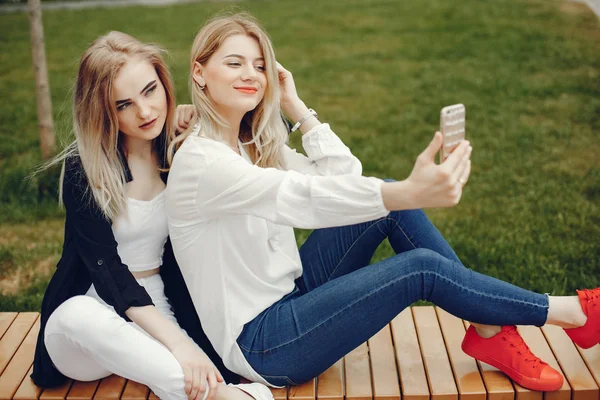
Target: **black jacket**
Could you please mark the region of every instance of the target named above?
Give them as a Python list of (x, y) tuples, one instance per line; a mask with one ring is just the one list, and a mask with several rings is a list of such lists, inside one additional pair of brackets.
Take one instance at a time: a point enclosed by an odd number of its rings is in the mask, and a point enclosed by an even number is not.
[[(37, 341), (33, 367), (32, 379), (38, 386), (49, 387), (60, 385), (66, 379), (53, 365), (44, 343), (44, 334), (47, 321), (52, 312), (65, 301), (73, 296), (85, 294), (92, 283), (100, 297), (107, 303), (112, 306), (119, 315), (128, 321), (125, 311), (130, 307), (152, 305), (151, 298), (143, 287), (138, 284), (126, 265), (122, 263), (117, 251), (117, 245), (112, 230), (110, 221), (104, 218), (97, 204), (94, 200), (80, 158), (73, 157), (66, 160), (63, 187), (63, 200), (66, 211), (66, 218), (63, 251), (55, 273), (46, 290), (42, 304), (40, 332)], [(221, 372), (227, 382), (235, 383), (239, 382), (239, 377), (226, 369), (222, 361), (210, 343), (203, 330), (173, 253), (170, 241), (166, 242), (160, 274), (165, 284), (165, 293), (173, 308), (178, 323), (206, 353)], [(132, 177), (125, 158), (120, 154), (127, 182), (131, 181)], [(162, 177), (166, 183), (166, 173)]]

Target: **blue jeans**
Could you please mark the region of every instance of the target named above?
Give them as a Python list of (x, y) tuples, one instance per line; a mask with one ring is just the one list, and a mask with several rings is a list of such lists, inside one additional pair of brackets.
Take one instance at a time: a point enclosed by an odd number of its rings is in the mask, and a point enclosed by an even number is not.
[[(296, 280), (296, 289), (246, 324), (237, 341), (250, 366), (271, 384), (278, 385), (300, 384), (317, 376), (345, 355), (379, 331), (406, 307), (419, 300), (430, 301), (452, 314), (468, 321), (494, 325), (544, 325), (547, 316), (548, 300), (546, 295), (531, 292), (464, 267), (450, 246), (421, 210), (391, 212), (387, 217), (351, 226), (314, 230), (300, 250), (304, 274)], [(368, 265), (378, 246), (386, 237), (397, 254), (376, 264)]]

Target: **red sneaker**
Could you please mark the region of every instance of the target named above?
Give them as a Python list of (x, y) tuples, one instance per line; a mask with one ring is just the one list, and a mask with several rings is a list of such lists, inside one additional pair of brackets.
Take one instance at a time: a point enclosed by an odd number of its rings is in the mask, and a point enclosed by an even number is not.
[(588, 318), (585, 324), (581, 327), (569, 329), (565, 329), (565, 331), (570, 338), (580, 347), (586, 349), (592, 347), (600, 342), (600, 288), (589, 290), (577, 290), (581, 306), (584, 313)]
[(501, 332), (490, 338), (484, 338), (478, 335), (474, 327), (470, 326), (462, 342), (462, 350), (467, 354), (476, 359), (491, 365), (499, 369), (520, 385), (531, 390), (544, 391), (555, 391), (562, 387), (564, 378), (560, 373), (534, 355), (528, 347), (514, 326), (503, 326)]

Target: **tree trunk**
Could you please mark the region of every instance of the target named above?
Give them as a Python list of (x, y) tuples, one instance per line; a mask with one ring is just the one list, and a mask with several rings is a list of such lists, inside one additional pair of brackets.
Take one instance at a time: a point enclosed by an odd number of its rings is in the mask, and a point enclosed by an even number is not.
[(37, 108), (39, 127), (41, 154), (44, 159), (50, 159), (56, 152), (56, 148), (55, 137), (53, 127), (53, 120), (47, 69), (42, 21), (40, 0), (28, 0), (28, 9), (30, 24), (30, 28), (32, 55), (33, 64), (36, 82), (36, 92)]

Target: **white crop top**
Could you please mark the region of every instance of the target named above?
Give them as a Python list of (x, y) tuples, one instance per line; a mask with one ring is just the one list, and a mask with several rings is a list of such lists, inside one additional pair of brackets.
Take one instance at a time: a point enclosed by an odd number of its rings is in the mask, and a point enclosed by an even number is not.
[(128, 266), (130, 271), (135, 272), (150, 270), (161, 266), (164, 246), (168, 236), (168, 225), (165, 204), (165, 194), (164, 190), (151, 200), (145, 201), (127, 198), (127, 212), (114, 219), (112, 226), (113, 233), (117, 243), (117, 251), (123, 263)]

